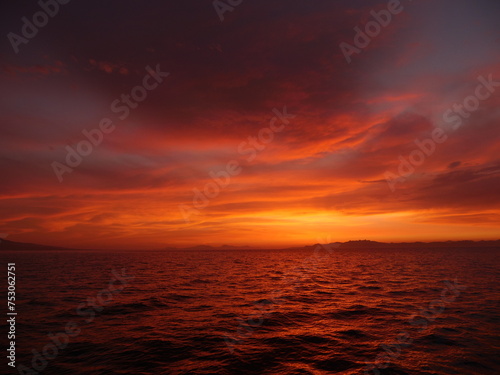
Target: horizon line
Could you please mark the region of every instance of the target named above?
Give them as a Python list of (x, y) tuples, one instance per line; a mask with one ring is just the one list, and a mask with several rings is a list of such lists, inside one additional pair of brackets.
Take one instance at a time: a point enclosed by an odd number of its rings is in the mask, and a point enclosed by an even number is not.
[(134, 248), (112, 247), (93, 247), (80, 248), (61, 246), (56, 246), (34, 243), (8, 240), (4, 238), (0, 238), (0, 250), (2, 250), (1, 242), (5, 242), (21, 246), (23, 245), (35, 247), (35, 251), (37, 246), (39, 250), (130, 250), (164, 251), (175, 250), (269, 250), (277, 250), (298, 249), (323, 245), (328, 245), (337, 244), (341, 245), (350, 244), (356, 245), (363, 244), (392, 245), (415, 245), (420, 244), (424, 245), (435, 244), (448, 244), (459, 243), (480, 244), (481, 242), (500, 243), (500, 239), (477, 239), (473, 240), (469, 239), (459, 240), (429, 240), (407, 241), (378, 241), (365, 239), (359, 240), (338, 241), (325, 243), (316, 242), (318, 243), (283, 245), (279, 246), (251, 245), (236, 245), (224, 244), (220, 245), (206, 244), (199, 244), (181, 247), (168, 245), (160, 247), (152, 247), (138, 246)]

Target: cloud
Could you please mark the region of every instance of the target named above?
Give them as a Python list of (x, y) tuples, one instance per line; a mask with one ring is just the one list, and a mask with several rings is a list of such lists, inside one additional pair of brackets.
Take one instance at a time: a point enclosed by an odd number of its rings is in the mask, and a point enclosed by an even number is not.
[[(495, 25), (498, 7), (487, 0), (468, 5), (447, 1), (439, 5), (429, 1), (413, 2), (349, 65), (337, 45), (343, 41), (352, 41), (355, 26), (363, 25), (380, 3), (376, 1), (254, 1), (242, 4), (221, 23), (211, 4), (188, 1), (169, 4), (154, 0), (147, 7), (130, 2), (72, 4), (26, 46), (22, 54), (16, 55), (4, 44), (0, 52), (5, 61), (1, 68), (0, 165), (5, 176), (0, 192), (0, 212), (13, 239), (67, 246), (109, 247), (134, 246), (159, 247), (165, 244), (215, 243), (220, 239), (234, 243), (307, 243), (323, 230), (334, 234), (339, 240), (366, 237), (390, 240), (395, 238), (418, 239), (455, 238), (460, 235), (495, 237), (498, 207), (498, 123), (500, 95), (495, 94), (482, 105), (394, 194), (389, 190), (382, 174), (399, 166), (399, 155), (408, 155), (415, 147), (415, 140), (428, 137), (435, 127), (443, 125), (442, 113), (474, 92), (479, 74), (500, 77)], [(158, 64), (172, 75), (123, 121), (116, 121), (117, 128), (60, 185), (50, 165), (54, 161), (65, 161), (65, 147), (82, 141), (82, 130), (96, 127), (102, 117), (116, 118), (109, 104), (142, 82), (145, 66)], [(179, 214), (178, 204), (192, 204), (194, 188), (202, 189), (211, 179), (209, 172), (219, 170), (230, 160), (239, 160), (243, 170), (188, 226)], [(269, 125), (273, 109), (285, 106), (296, 116), (250, 163), (237, 147)], [(12, 20), (28, 12), (27, 6), (11, 5), (3, 16), (2, 29), (15, 27)]]
[(93, 59), (89, 59), (89, 64), (93, 67), (97, 68), (97, 69), (109, 74), (114, 73), (122, 74), (123, 75), (127, 75), (129, 74), (129, 70), (125, 67), (120, 64), (104, 61), (97, 61)]

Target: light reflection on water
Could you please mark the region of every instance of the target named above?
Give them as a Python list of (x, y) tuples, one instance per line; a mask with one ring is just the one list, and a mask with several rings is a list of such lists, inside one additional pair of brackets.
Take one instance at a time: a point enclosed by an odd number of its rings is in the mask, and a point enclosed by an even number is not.
[[(330, 257), (305, 270), (295, 268), (312, 253), (301, 251), (250, 251), (142, 252), (35, 252), (1, 253), (1, 258), (17, 264), (18, 322), (18, 362), (30, 366), (33, 349), (40, 351), (49, 341), (47, 334), (63, 331), (66, 323), (72, 321), (79, 325), (81, 333), (49, 363), (44, 374), (359, 374), (384, 351), (380, 345), (392, 345), (401, 332), (408, 332), (413, 343), (399, 350), (381, 374), (500, 374), (499, 305), (498, 278), (500, 271), (497, 251), (489, 249), (427, 249), (423, 250), (335, 250)], [(76, 308), (108, 285), (112, 270), (123, 269), (135, 278), (88, 324), (75, 312)], [(408, 323), (409, 318), (441, 296), (445, 279), (468, 286), (424, 329), (418, 329)], [(293, 286), (286, 282), (295, 275), (299, 277)], [(244, 322), (253, 317), (251, 325)]]

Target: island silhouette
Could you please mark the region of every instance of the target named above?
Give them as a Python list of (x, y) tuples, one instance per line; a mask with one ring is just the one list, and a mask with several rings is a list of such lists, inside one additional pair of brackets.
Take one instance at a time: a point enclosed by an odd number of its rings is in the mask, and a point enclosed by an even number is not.
[[(353, 240), (345, 242), (338, 242), (326, 244), (319, 244), (282, 248), (269, 248), (245, 246), (238, 246), (224, 245), (220, 246), (202, 245), (180, 248), (182, 247), (172, 247), (168, 246), (161, 249), (155, 249), (158, 251), (219, 251), (242, 250), (313, 250), (318, 246), (328, 246), (340, 249), (408, 249), (431, 248), (448, 248), (452, 247), (461, 248), (500, 248), (500, 240), (481, 240), (477, 241), (471, 240), (451, 241), (415, 242), (382, 242), (367, 240)], [(96, 250), (94, 249), (80, 249), (29, 243), (18, 242), (2, 239), (0, 241), (0, 250), (8, 251), (17, 250), (37, 250), (41, 251), (48, 250)]]

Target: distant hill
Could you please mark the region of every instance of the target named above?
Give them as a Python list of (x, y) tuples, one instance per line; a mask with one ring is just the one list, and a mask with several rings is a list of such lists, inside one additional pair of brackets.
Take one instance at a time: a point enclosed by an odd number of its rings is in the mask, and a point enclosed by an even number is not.
[[(340, 242), (326, 244), (323, 246), (331, 246), (334, 250), (335, 248), (342, 249), (401, 249), (436, 248), (476, 248), (493, 247), (500, 248), (500, 240), (482, 241), (455, 241), (433, 242), (414, 242), (388, 243), (365, 240), (358, 240), (354, 241)], [(310, 246), (288, 248), (287, 250), (313, 250), (320, 244), (308, 245)]]
[(70, 249), (59, 247), (43, 245), (28, 243), (23, 243), (11, 241), (3, 239), (0, 239), (0, 251), (3, 250), (68, 250)]
[(335, 243), (329, 244), (342, 249), (361, 249), (366, 248), (366, 249), (389, 248), (397, 249), (406, 248), (448, 248), (452, 247), (457, 248), (466, 248), (495, 247), (500, 247), (500, 240), (484, 241), (455, 241), (433, 242), (414, 242), (388, 243), (365, 240), (358, 240), (356, 241), (350, 241), (342, 243)]
[[(355, 241), (339, 242), (327, 244), (333, 248), (346, 249), (411, 249), (434, 248), (483, 248), (487, 247), (496, 248), (500, 248), (500, 240), (482, 241), (456, 241), (434, 242), (418, 242), (396, 243), (388, 243), (365, 240), (357, 240)], [(0, 239), (0, 251), (5, 250), (77, 250), (75, 249), (37, 244), (16, 242), (3, 239)], [(225, 245), (217, 247), (208, 245), (200, 245), (186, 248), (166, 247), (161, 250), (174, 251), (203, 251), (238, 250), (250, 250), (258, 248), (247, 246), (237, 246)], [(281, 249), (276, 250), (314, 250), (319, 244)]]
[[(401, 249), (412, 248), (416, 249), (421, 248), (471, 248), (492, 247), (496, 247), (500, 248), (500, 240), (484, 241), (456, 241), (434, 242), (415, 242), (389, 243), (366, 240), (354, 240), (356, 241), (339, 242), (327, 244), (333, 248), (346, 249)], [(255, 249), (257, 248), (246, 246), (231, 246), (225, 245), (217, 247), (206, 245), (200, 245), (186, 248), (168, 247), (164, 248), (164, 250), (184, 250), (188, 251), (205, 250), (244, 250)], [(308, 245), (310, 246), (295, 247), (280, 249), (274, 249), (277, 250), (313, 250), (320, 244)]]

